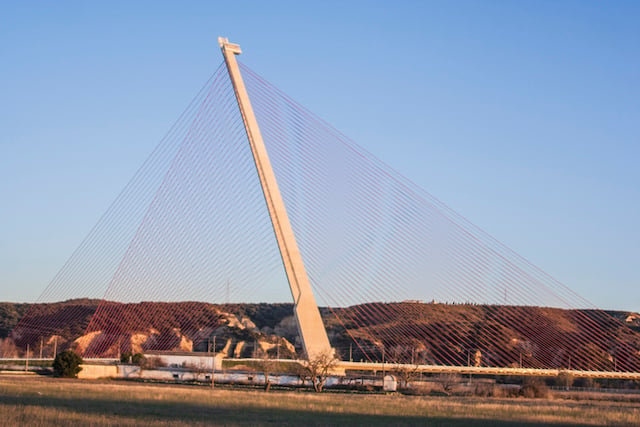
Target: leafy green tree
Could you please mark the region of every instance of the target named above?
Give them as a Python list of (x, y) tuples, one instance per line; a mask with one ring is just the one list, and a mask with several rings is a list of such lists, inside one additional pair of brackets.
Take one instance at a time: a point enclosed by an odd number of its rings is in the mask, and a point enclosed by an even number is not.
[(67, 378), (76, 378), (78, 373), (83, 369), (79, 366), (84, 362), (78, 354), (71, 350), (65, 350), (57, 355), (52, 365), (55, 373), (57, 376)]

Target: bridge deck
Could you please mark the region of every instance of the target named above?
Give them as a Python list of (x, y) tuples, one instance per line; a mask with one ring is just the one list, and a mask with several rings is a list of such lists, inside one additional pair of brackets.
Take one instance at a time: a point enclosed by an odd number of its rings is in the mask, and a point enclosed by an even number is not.
[(640, 372), (588, 371), (565, 369), (544, 369), (524, 368), (502, 367), (480, 367), (458, 366), (430, 365), (422, 365), (362, 362), (353, 362), (341, 361), (338, 365), (340, 369), (347, 371), (376, 371), (413, 370), (426, 373), (454, 373), (464, 375), (472, 374), (477, 375), (532, 376), (542, 376), (555, 377), (561, 372), (565, 372), (577, 377), (640, 380)]
[[(401, 364), (390, 363), (338, 361), (335, 372), (340, 374), (344, 374), (348, 371), (389, 372), (396, 370), (410, 370), (425, 373), (450, 373), (464, 375), (490, 375), (513, 376), (532, 376), (553, 377), (557, 376), (560, 372), (568, 373), (577, 378), (627, 379), (632, 380), (640, 380), (640, 372), (598, 371), (589, 371), (566, 369), (546, 369), (503, 367), (488, 367), (429, 365)], [(289, 359), (278, 359), (272, 361), (285, 364), (290, 363), (297, 363), (297, 361)], [(241, 360), (249, 362), (260, 362), (264, 359), (227, 359), (230, 360)]]
[[(338, 374), (345, 375), (348, 371), (367, 372), (391, 372), (399, 370), (410, 370), (425, 373), (448, 373), (466, 375), (534, 376), (555, 377), (561, 372), (566, 372), (577, 378), (624, 379), (633, 380), (640, 380), (640, 372), (598, 371), (589, 371), (565, 369), (546, 369), (499, 367), (480, 367), (432, 365), (398, 364), (393, 363), (359, 362), (339, 361), (334, 371)], [(118, 359), (104, 358), (84, 360), (89, 363), (108, 364), (117, 363)], [(265, 359), (253, 358), (246, 359), (224, 359), (252, 363), (260, 363)], [(271, 359), (271, 361), (283, 364), (292, 364), (299, 362), (291, 359)], [(12, 358), (7, 360), (24, 363), (24, 358)], [(29, 361), (51, 361), (52, 359), (36, 359)], [(194, 353), (187, 353), (193, 356)]]

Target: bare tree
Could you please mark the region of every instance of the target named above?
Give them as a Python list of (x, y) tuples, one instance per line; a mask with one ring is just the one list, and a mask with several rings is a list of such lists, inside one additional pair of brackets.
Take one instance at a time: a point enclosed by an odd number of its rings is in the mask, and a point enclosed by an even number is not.
[(400, 382), (400, 388), (404, 389), (408, 388), (409, 384), (417, 378), (420, 374), (419, 369), (419, 365), (403, 365), (396, 367), (393, 372), (398, 378)]
[(151, 357), (147, 358), (141, 353), (135, 353), (131, 358), (131, 362), (139, 367), (139, 371), (138, 374), (141, 379), (145, 370), (152, 370), (165, 365), (159, 357)]
[(440, 374), (437, 378), (437, 380), (440, 384), (444, 392), (448, 395), (450, 394), (454, 386), (460, 383), (461, 379), (460, 375), (452, 373), (446, 373)]
[(141, 379), (144, 371), (146, 367), (146, 357), (141, 353), (137, 353), (131, 356), (131, 363), (138, 366), (139, 368), (138, 374)]
[(145, 359), (143, 363), (145, 368), (150, 369), (155, 369), (161, 367), (166, 366), (166, 363), (159, 357), (149, 357)]
[(300, 381), (300, 386), (304, 387), (306, 381), (309, 377), (308, 371), (305, 366), (301, 363), (300, 362), (295, 364), (294, 364), (289, 367), (289, 373), (293, 374), (293, 375), (297, 376)]
[(196, 381), (200, 381), (200, 378), (211, 370), (208, 365), (204, 360), (197, 360), (199, 361), (188, 363), (185, 367), (192, 372), (194, 376)]
[(556, 377), (555, 380), (555, 385), (558, 386), (562, 387), (568, 390), (573, 384), (575, 379), (572, 373), (571, 373), (567, 371), (560, 371)]
[(263, 372), (264, 378), (264, 389), (266, 393), (270, 390), (271, 384), (270, 377), (271, 373), (275, 372), (277, 368), (277, 362), (274, 360), (269, 358), (266, 352), (260, 363), (259, 361), (258, 368)]
[(14, 342), (11, 338), (7, 337), (8, 338), (0, 339), (0, 356), (4, 358), (8, 358), (17, 357), (18, 353), (17, 347)]
[(323, 352), (306, 361), (302, 361), (296, 371), (296, 373), (304, 384), (306, 380), (310, 380), (316, 392), (322, 392), (328, 378), (331, 372), (337, 365), (338, 361), (331, 352)]

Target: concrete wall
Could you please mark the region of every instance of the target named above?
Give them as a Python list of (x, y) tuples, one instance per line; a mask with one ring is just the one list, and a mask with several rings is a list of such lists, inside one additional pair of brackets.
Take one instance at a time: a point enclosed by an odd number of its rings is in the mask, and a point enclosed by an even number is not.
[(79, 366), (83, 369), (78, 373), (78, 378), (87, 379), (107, 378), (118, 377), (118, 366), (112, 365), (105, 365), (83, 364)]
[[(174, 362), (174, 367), (169, 366), (152, 369), (142, 369), (138, 366), (125, 364), (81, 364), (82, 370), (77, 377), (84, 379), (117, 378), (150, 379), (181, 382), (182, 381), (199, 381), (210, 382), (212, 373), (210, 369), (202, 370), (199, 375), (180, 366), (185, 361), (189, 363), (198, 362), (198, 356), (189, 356), (178, 355), (168, 357), (162, 356), (163, 361)], [(264, 374), (260, 372), (221, 371), (216, 368), (215, 377), (215, 383), (255, 385), (263, 385), (265, 381)], [(368, 379), (341, 377), (332, 376), (327, 379), (326, 387), (341, 385), (382, 387), (382, 379)], [(269, 381), (274, 385), (300, 386), (300, 380), (297, 376), (282, 374), (272, 374)], [(395, 382), (393, 377), (387, 376), (386, 380)], [(211, 357), (201, 359), (208, 359), (209, 363), (208, 367), (211, 368)], [(311, 388), (311, 383), (307, 381), (306, 386)], [(391, 383), (385, 385), (389, 387)]]
[[(158, 354), (150, 353), (145, 355), (146, 358), (157, 358), (161, 360), (163, 364), (169, 367), (198, 366), (208, 371), (211, 371), (213, 357), (205, 355), (189, 354)], [(215, 370), (222, 370), (222, 354), (215, 357)]]

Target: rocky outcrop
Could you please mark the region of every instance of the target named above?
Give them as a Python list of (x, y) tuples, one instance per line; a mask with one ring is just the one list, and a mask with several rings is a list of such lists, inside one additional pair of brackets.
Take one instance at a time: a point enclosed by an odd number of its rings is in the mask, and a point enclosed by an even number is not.
[(143, 353), (154, 350), (192, 352), (196, 351), (205, 352), (212, 351), (213, 343), (216, 343), (215, 352), (225, 357), (261, 357), (266, 354), (280, 355), (284, 357), (292, 357), (296, 355), (295, 347), (287, 339), (260, 331), (254, 322), (246, 316), (240, 316), (230, 313), (219, 312), (221, 318), (219, 327), (206, 327), (193, 331), (182, 331), (177, 328), (173, 328), (169, 331), (161, 332), (155, 328), (117, 336), (101, 331), (94, 331), (83, 335), (75, 339), (71, 345), (78, 353), (95, 357), (116, 357), (120, 354), (129, 353)]

